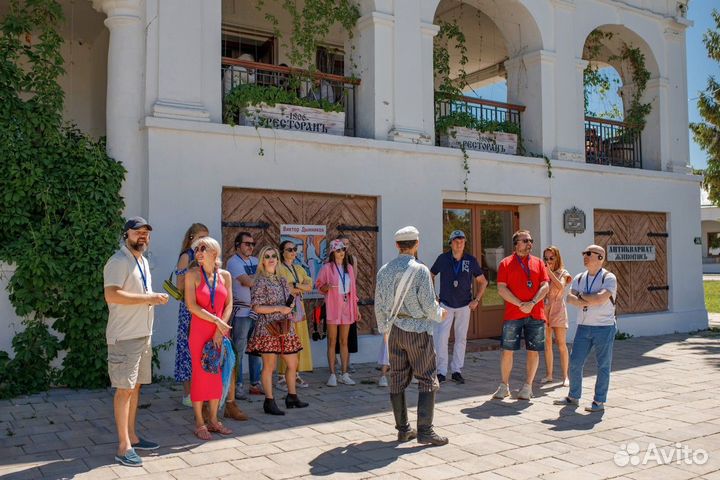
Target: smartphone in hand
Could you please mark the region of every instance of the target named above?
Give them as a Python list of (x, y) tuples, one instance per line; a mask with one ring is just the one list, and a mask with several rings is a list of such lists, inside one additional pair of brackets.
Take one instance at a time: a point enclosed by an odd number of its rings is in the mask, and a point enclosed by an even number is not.
[(295, 299), (294, 295), (290, 294), (288, 298), (285, 305), (287, 307), (292, 307), (294, 303)]

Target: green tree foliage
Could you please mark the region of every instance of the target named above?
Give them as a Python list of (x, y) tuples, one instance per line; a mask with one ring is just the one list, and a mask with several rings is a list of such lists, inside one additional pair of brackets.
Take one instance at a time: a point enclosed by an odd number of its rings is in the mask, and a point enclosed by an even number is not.
[[(720, 206), (720, 84), (714, 76), (709, 76), (706, 90), (700, 94), (697, 104), (700, 115), (704, 121), (700, 123), (691, 123), (690, 128), (693, 133), (695, 140), (708, 155), (707, 167), (704, 173), (704, 186), (708, 191), (710, 201)], [(715, 29), (710, 29), (704, 34), (703, 41), (710, 59), (720, 62), (720, 11), (713, 10), (712, 15), (715, 22)]]
[[(13, 338), (14, 359), (0, 353), (0, 397), (45, 390), (53, 381), (72, 387), (101, 387), (107, 384), (104, 331), (107, 320), (107, 309), (103, 298), (102, 266), (116, 248), (122, 225), (123, 202), (119, 193), (125, 170), (120, 164), (107, 156), (104, 142), (91, 139), (74, 127), (63, 124), (63, 92), (57, 80), (63, 74), (62, 39), (56, 31), (64, 13), (56, 0), (10, 0), (5, 17), (0, 18), (0, 156), (4, 172), (0, 179), (0, 260), (16, 266), (9, 284), (10, 300), (24, 324), (24, 331)], [(57, 377), (50, 365), (60, 348), (68, 351)], [(46, 326), (51, 322), (55, 330), (64, 335), (59, 343)]]

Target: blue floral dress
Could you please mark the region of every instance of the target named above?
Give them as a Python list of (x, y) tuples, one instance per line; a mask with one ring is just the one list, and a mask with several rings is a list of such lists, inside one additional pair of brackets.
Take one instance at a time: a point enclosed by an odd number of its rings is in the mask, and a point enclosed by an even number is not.
[[(191, 314), (185, 302), (181, 301), (179, 306), (175, 364), (174, 376), (176, 382), (185, 382), (191, 380), (191, 360), (188, 341)], [(194, 252), (189, 248), (185, 253), (189, 256), (188, 263), (188, 267), (194, 260)], [(188, 268), (175, 271), (176, 276), (187, 274)]]

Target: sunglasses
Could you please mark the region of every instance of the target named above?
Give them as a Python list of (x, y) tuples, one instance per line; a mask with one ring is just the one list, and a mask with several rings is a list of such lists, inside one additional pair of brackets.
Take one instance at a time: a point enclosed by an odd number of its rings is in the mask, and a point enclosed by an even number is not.
[(256, 242), (241, 242), (242, 245), (254, 246), (253, 247), (256, 245)]
[(347, 249), (344, 247), (342, 248), (337, 249), (334, 251), (339, 252), (345, 252)]
[(202, 253), (206, 252), (207, 248), (207, 246), (206, 245), (203, 245), (196, 247), (194, 250), (195, 253), (199, 253), (198, 252)]
[(586, 256), (590, 257), (593, 253), (599, 255), (597, 256), (601, 256), (602, 255), (596, 252), (590, 251), (585, 251), (581, 253), (585, 256)]
[(265, 254), (263, 258), (266, 260), (275, 259), (279, 258), (277, 254)]
[(530, 243), (531, 245), (534, 241), (533, 239), (529, 239), (525, 238), (527, 239), (521, 239), (517, 241), (520, 242), (527, 244)]
[(295, 248), (288, 248), (284, 249), (284, 251), (289, 253), (293, 252), (297, 252), (298, 251), (297, 247), (293, 247)]

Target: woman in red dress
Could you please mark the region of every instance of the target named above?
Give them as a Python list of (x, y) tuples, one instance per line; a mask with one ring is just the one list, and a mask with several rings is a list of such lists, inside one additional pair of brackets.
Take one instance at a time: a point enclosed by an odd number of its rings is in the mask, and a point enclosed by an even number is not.
[[(219, 402), (222, 395), (222, 380), (220, 371), (215, 374), (206, 372), (202, 367), (201, 360), (203, 348), (208, 341), (212, 340), (216, 346), (221, 347), (224, 336), (228, 335), (230, 328), (228, 321), (232, 313), (232, 302), (231, 277), (228, 271), (220, 269), (220, 246), (217, 241), (209, 237), (196, 239), (192, 246), (198, 266), (190, 270), (185, 277), (185, 301), (192, 316), (190, 325), (189, 346), (192, 368), (190, 393), (195, 419), (195, 435), (204, 441), (211, 438), (210, 432), (215, 432), (226, 436), (233, 432), (219, 422), (217, 416)], [(205, 400), (209, 405), (209, 421), (206, 426), (202, 413), (202, 405)]]

